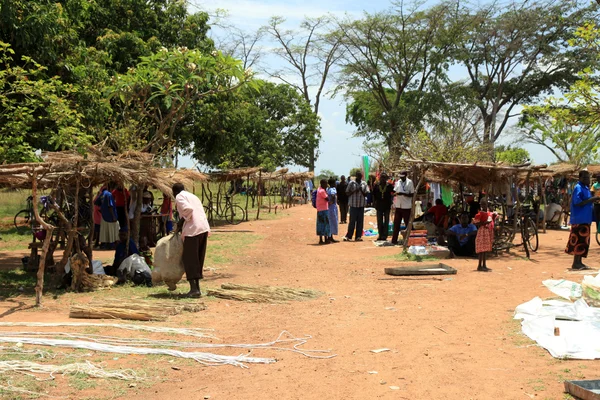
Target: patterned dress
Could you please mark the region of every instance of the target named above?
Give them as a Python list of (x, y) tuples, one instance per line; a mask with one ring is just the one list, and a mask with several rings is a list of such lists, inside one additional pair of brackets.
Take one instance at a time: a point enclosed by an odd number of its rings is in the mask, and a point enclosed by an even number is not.
[(491, 252), (493, 248), (494, 234), (494, 222), (496, 215), (495, 213), (489, 212), (480, 211), (473, 220), (474, 223), (484, 222), (490, 220), (492, 221), (488, 224), (479, 226), (476, 238), (476, 253), (478, 254), (487, 252)]
[(331, 187), (327, 189), (327, 193), (329, 197), (330, 204), (328, 210), (328, 215), (330, 226), (330, 235), (338, 235), (338, 218), (337, 195), (337, 191), (335, 187)]

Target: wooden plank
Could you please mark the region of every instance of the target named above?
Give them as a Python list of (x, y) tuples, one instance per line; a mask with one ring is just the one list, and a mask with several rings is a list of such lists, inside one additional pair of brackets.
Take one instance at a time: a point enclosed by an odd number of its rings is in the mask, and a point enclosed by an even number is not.
[(442, 263), (434, 264), (413, 265), (405, 267), (401, 267), (385, 268), (384, 271), (386, 275), (400, 276), (423, 275), (441, 275), (456, 274), (457, 270), (447, 265)]

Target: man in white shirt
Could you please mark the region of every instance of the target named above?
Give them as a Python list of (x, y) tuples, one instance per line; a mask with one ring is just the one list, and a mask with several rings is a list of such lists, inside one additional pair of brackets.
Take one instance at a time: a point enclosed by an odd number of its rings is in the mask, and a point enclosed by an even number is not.
[(182, 258), (186, 274), (186, 278), (190, 284), (190, 291), (186, 297), (200, 297), (201, 293), (199, 284), (199, 280), (203, 279), (203, 269), (206, 252), (208, 235), (210, 235), (210, 227), (202, 203), (198, 197), (189, 192), (185, 191), (184, 185), (180, 183), (175, 183), (172, 188), (177, 210), (181, 219), (178, 224), (178, 228), (181, 232), (183, 243), (183, 253)]
[(396, 182), (394, 190), (396, 194), (395, 198), (394, 198), (395, 212), (393, 224), (394, 224), (392, 240), (393, 245), (398, 243), (398, 238), (402, 221), (404, 221), (405, 226), (408, 225), (412, 209), (412, 202), (414, 194), (414, 186), (413, 181), (407, 178), (408, 172), (406, 171), (402, 171), (397, 182)]

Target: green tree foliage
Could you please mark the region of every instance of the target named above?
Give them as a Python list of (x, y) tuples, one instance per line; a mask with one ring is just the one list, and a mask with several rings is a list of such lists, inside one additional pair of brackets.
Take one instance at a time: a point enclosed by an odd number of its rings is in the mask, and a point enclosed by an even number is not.
[(74, 148), (81, 148), (90, 143), (91, 137), (85, 134), (81, 120), (81, 116), (76, 110), (71, 100), (74, 89), (72, 85), (66, 84), (56, 77), (45, 78), (46, 69), (29, 57), (24, 56), (17, 65), (13, 57), (14, 53), (9, 44), (0, 42), (0, 122), (0, 163), (11, 162), (33, 161), (38, 159), (35, 154), (35, 150), (60, 150)]
[(369, 138), (381, 138), (390, 148), (403, 145), (406, 132), (418, 132), (423, 115), (430, 109), (434, 100), (428, 93), (436, 93), (447, 78), (446, 73), (455, 39), (461, 28), (449, 16), (451, 8), (449, 3), (444, 3), (426, 10), (415, 8), (408, 9), (400, 2), (395, 9), (375, 14), (368, 14), (360, 20), (350, 20), (339, 23), (337, 33), (345, 53), (341, 63), (340, 90), (344, 90), (350, 102), (347, 112), (347, 120), (359, 127), (357, 134)]
[(321, 179), (329, 180), (331, 178), (335, 178), (333, 179), (337, 180), (339, 179), (338, 175), (334, 172), (330, 170), (325, 169), (320, 171), (319, 175), (317, 175), (315, 181), (316, 183), (320, 182)]
[(498, 145), (494, 147), (495, 157), (495, 162), (503, 162), (512, 165), (518, 165), (527, 163), (530, 159), (530, 155), (527, 150), (519, 147), (508, 146), (504, 145)]
[[(600, 146), (600, 87), (597, 81), (597, 74), (600, 64), (596, 63), (593, 67), (584, 68), (578, 75), (578, 80), (572, 85), (563, 98), (548, 97), (542, 105), (530, 106), (525, 108), (519, 125), (523, 136), (529, 142), (543, 146), (552, 152), (558, 161), (572, 163), (581, 166), (600, 161), (598, 150)], [(571, 46), (583, 52), (592, 51), (600, 61), (600, 30), (592, 23), (586, 23), (576, 30), (575, 36), (570, 42)]]
[(155, 153), (164, 153), (170, 151), (176, 143), (176, 133), (180, 123), (194, 104), (209, 96), (233, 90), (247, 82), (251, 78), (250, 74), (242, 69), (241, 62), (216, 51), (207, 55), (200, 51), (181, 47), (170, 51), (164, 48), (148, 57), (142, 57), (142, 61), (134, 68), (130, 68), (126, 74), (119, 74), (112, 78), (113, 83), (108, 89), (108, 94), (114, 101), (121, 119), (116, 121), (116, 132), (109, 134), (106, 138), (116, 150), (122, 151), (132, 148)]
[(258, 81), (254, 87), (246, 86), (235, 92), (211, 96), (195, 107), (190, 119), (195, 122), (185, 128), (184, 142), (181, 148), (191, 148), (194, 158), (207, 165), (224, 168), (230, 168), (244, 166), (262, 166), (271, 170), (278, 166), (292, 164), (309, 167), (311, 160), (312, 150), (320, 139), (318, 118), (311, 109), (310, 105), (294, 88), (289, 85)]
[(586, 19), (593, 18), (597, 6), (587, 1), (569, 0), (565, 1), (540, 0), (536, 1), (513, 1), (507, 4), (494, 2), (477, 10), (458, 8), (455, 18), (467, 24), (463, 37), (456, 41), (455, 60), (468, 71), (468, 87), (472, 90), (484, 124), (482, 138), (484, 143), (494, 144), (504, 130), (510, 118), (516, 116), (515, 107), (533, 102), (557, 89), (565, 89), (577, 79), (577, 72), (595, 62), (595, 54), (568, 46), (568, 39), (572, 38), (575, 31)]

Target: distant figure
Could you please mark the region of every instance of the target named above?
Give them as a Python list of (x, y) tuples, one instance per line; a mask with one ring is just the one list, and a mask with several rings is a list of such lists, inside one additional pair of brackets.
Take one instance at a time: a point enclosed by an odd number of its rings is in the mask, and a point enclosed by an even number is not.
[(338, 235), (338, 210), (337, 197), (336, 182), (334, 178), (330, 178), (328, 181), (329, 188), (327, 189), (328, 199), (328, 215), (330, 226), (330, 236), (329, 238), (331, 243), (339, 242), (333, 238), (334, 235)]
[(316, 227), (316, 233), (319, 237), (319, 245), (322, 245), (331, 243), (329, 238), (331, 235), (329, 220), (329, 199), (326, 191), (327, 187), (327, 182), (324, 178), (320, 180), (320, 185), (316, 191), (316, 206), (317, 210)]
[(407, 178), (408, 171), (402, 171), (400, 174), (399, 179), (396, 183), (395, 188), (396, 195), (394, 199), (395, 211), (394, 219), (393, 223), (394, 225), (392, 239), (392, 244), (398, 244), (398, 238), (402, 222), (403, 220), (406, 227), (408, 225), (410, 220), (412, 208), (412, 199), (414, 195), (414, 186), (413, 181)]
[(488, 207), (486, 199), (479, 202), (480, 210), (473, 220), (474, 223), (478, 228), (476, 239), (476, 252), (479, 256), (478, 271), (488, 272), (492, 270), (486, 267), (486, 253), (493, 251), (494, 231), (494, 221), (496, 217), (496, 214), (488, 211)]
[(126, 208), (130, 198), (129, 191), (120, 184), (111, 193), (114, 199), (116, 209), (119, 223), (120, 229), (127, 228), (127, 215)]
[(126, 229), (121, 229), (119, 232), (119, 241), (116, 246), (113, 264), (111, 267), (107, 267), (105, 271), (107, 275), (115, 276), (117, 275), (117, 271), (122, 262), (128, 257), (134, 254), (139, 254), (138, 249), (133, 239), (129, 238), (129, 247), (127, 252), (127, 243), (128, 233)]
[(201, 297), (199, 280), (203, 279), (203, 270), (210, 228), (202, 203), (198, 197), (191, 193), (185, 190), (184, 185), (180, 183), (175, 183), (172, 188), (173, 194), (178, 212), (181, 218), (178, 224), (178, 228), (181, 232), (183, 243), (183, 253), (182, 258), (186, 274), (186, 278), (190, 284), (190, 290), (186, 296), (189, 297)]
[(589, 172), (584, 170), (579, 172), (579, 180), (573, 190), (570, 209), (571, 213), (570, 221), (571, 225), (571, 230), (568, 242), (565, 251), (566, 253), (574, 256), (574, 260), (571, 269), (578, 270), (590, 269), (582, 262), (582, 258), (587, 258), (590, 243), (591, 225), (593, 218), (593, 202), (600, 200), (600, 197), (592, 195), (589, 188), (590, 182), (590, 176)]
[(390, 218), (390, 214), (394, 188), (392, 184), (388, 182), (389, 177), (386, 172), (382, 172), (380, 175), (379, 181), (373, 185), (373, 196), (374, 206), (376, 210), (378, 235), (377, 241), (386, 241), (388, 236)]
[(436, 227), (436, 233), (438, 237), (438, 244), (443, 245), (444, 243), (444, 226), (446, 222), (448, 214), (448, 209), (443, 203), (442, 199), (435, 199), (435, 206), (429, 208), (426, 214), (430, 214), (434, 216), (434, 223)]
[(340, 223), (345, 225), (347, 222), (348, 208), (348, 196), (346, 190), (348, 185), (346, 179), (343, 174), (340, 178), (340, 182), (337, 184), (336, 189), (338, 196), (339, 211)]
[(348, 225), (348, 230), (343, 239), (345, 241), (350, 241), (354, 233), (355, 236), (355, 241), (363, 241), (362, 237), (364, 221), (364, 209), (366, 200), (365, 197), (368, 192), (367, 183), (362, 180), (362, 172), (356, 172), (355, 180), (350, 182), (347, 187), (346, 192), (348, 195), (348, 204), (350, 208), (350, 222)]
[(460, 224), (455, 225), (445, 232), (448, 238), (448, 247), (450, 251), (450, 258), (454, 258), (456, 256), (464, 256), (469, 257), (475, 255), (475, 244), (477, 232), (477, 227), (470, 222), (469, 214), (463, 213), (460, 217)]
[(173, 229), (173, 216), (172, 201), (170, 196), (163, 192), (163, 202), (160, 210), (162, 222), (161, 226), (164, 230), (163, 234), (168, 235)]
[(111, 183), (108, 187), (105, 189), (99, 199), (100, 203), (102, 219), (100, 229), (100, 243), (108, 244), (108, 248), (114, 248), (114, 243), (119, 239), (119, 225), (117, 213), (113, 197), (109, 189), (113, 188)]

